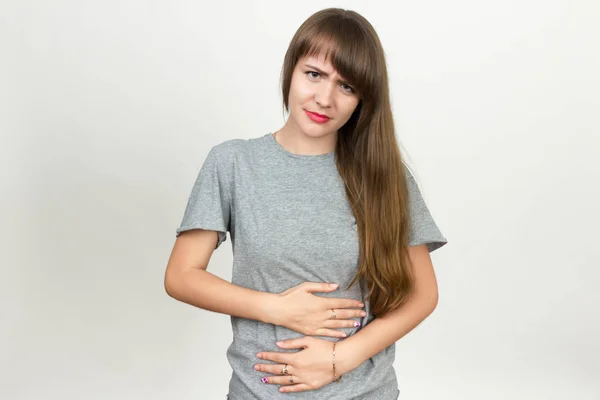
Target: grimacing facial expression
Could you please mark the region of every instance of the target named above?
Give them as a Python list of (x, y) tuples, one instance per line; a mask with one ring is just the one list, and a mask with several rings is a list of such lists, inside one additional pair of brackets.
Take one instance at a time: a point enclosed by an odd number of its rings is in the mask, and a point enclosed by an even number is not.
[[(335, 71), (332, 65), (323, 58), (317, 58), (308, 56), (298, 60), (294, 70), (290, 87), (289, 99), (290, 113), (299, 127), (305, 134), (316, 137), (326, 135), (336, 131), (347, 122), (358, 105), (360, 98), (354, 87)], [(315, 122), (306, 111), (326, 115), (329, 119), (323, 123)]]

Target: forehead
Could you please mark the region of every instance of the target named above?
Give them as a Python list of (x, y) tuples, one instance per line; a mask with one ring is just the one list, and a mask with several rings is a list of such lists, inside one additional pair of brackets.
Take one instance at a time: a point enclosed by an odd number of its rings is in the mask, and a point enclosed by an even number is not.
[(311, 56), (307, 55), (302, 58), (298, 61), (298, 65), (303, 65), (308, 64), (319, 68), (325, 72), (332, 75), (336, 75), (337, 72), (330, 62), (321, 56), (317, 57), (315, 56)]

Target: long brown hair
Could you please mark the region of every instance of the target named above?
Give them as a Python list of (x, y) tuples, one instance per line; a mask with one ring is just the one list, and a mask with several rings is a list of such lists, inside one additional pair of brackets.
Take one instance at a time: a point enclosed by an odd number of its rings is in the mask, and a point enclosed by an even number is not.
[(325, 57), (342, 77), (360, 94), (360, 100), (354, 112), (346, 124), (339, 129), (335, 153), (335, 162), (341, 177), (345, 183), (345, 190), (357, 224), (360, 246), (358, 270), (348, 288), (360, 281), (369, 288), (367, 296), (374, 315), (381, 316), (403, 304), (407, 299), (414, 286), (414, 276), (408, 255), (408, 191), (404, 164), (396, 138), (389, 96), (388, 77), (384, 52), (378, 36), (370, 23), (357, 12), (337, 8), (329, 8), (317, 12), (308, 18), (298, 29), (291, 41), (284, 60), (281, 77), (284, 107), (289, 112), (289, 94), (293, 71), (298, 60), (307, 55), (315, 57), (325, 51)]

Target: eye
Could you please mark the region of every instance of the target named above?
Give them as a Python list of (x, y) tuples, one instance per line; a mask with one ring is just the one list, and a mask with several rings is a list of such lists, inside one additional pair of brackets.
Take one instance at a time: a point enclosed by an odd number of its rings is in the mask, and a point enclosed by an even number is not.
[(355, 90), (350, 86), (346, 84), (342, 84), (342, 86), (344, 86), (350, 89), (348, 90), (346, 90), (350, 93), (355, 93)]
[[(350, 86), (347, 84), (342, 84), (342, 87), (345, 87), (344, 90), (349, 93), (353, 94), (356, 93), (355, 89)], [(316, 78), (315, 79), (321, 74), (315, 71), (306, 71), (305, 74), (312, 78)], [(311, 75), (311, 74), (315, 74), (316, 76)]]

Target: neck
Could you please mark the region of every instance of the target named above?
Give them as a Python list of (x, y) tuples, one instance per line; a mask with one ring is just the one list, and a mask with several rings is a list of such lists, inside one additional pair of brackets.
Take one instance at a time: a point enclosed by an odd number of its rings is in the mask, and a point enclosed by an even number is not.
[(274, 133), (275, 140), (289, 152), (300, 155), (321, 155), (335, 151), (337, 139), (337, 131), (316, 137), (307, 135), (301, 132), (299, 134), (292, 131), (288, 131), (283, 128)]

